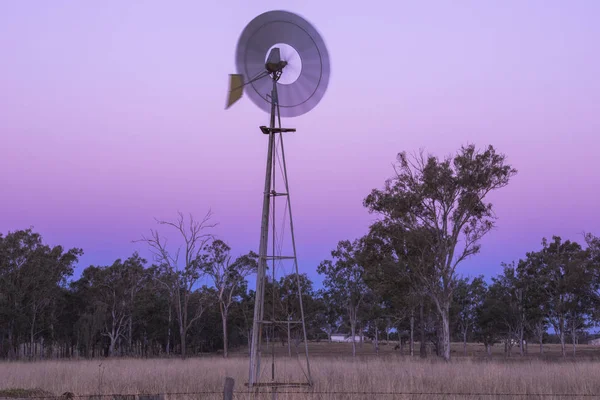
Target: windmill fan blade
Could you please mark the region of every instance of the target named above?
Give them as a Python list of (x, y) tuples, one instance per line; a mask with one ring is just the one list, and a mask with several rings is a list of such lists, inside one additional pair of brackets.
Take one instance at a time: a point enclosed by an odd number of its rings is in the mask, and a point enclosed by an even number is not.
[(239, 74), (229, 74), (229, 92), (225, 109), (227, 109), (230, 107), (242, 97), (243, 91), (244, 82), (243, 75)]
[[(266, 70), (265, 63), (272, 48), (279, 48), (281, 60), (287, 62), (282, 71), (277, 86), (281, 117), (295, 117), (303, 114), (314, 108), (324, 96), (329, 81), (330, 65), (328, 51), (320, 34), (309, 22), (297, 14), (280, 10), (274, 10), (258, 15), (245, 28), (240, 36), (236, 50), (236, 66), (238, 74), (242, 74), (248, 79), (258, 73)], [(269, 96), (272, 89), (271, 79), (248, 82), (246, 94), (257, 106), (267, 113), (271, 113), (271, 100)]]

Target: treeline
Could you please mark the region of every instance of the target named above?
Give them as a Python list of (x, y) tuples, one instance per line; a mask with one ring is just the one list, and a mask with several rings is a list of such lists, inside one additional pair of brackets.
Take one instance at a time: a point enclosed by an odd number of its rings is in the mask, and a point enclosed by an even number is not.
[(566, 341), (570, 337), (574, 351), (584, 329), (599, 321), (600, 275), (600, 240), (590, 234), (584, 235), (586, 249), (577, 243), (553, 237), (551, 242), (543, 240), (541, 249), (527, 253), (523, 260), (504, 266), (504, 272), (487, 284), (481, 276), (471, 280), (461, 278), (456, 269), (463, 261), (479, 252), (481, 239), (494, 228), (496, 219), (492, 204), (485, 201), (490, 193), (506, 186), (517, 171), (506, 162), (506, 157), (489, 146), (481, 152), (472, 145), (462, 147), (455, 155), (440, 159), (422, 152), (411, 156), (404, 153), (398, 155), (394, 176), (386, 181), (383, 189), (374, 189), (364, 200), (364, 206), (376, 217), (365, 236), (353, 241), (341, 241), (331, 255), (331, 259), (323, 261), (317, 269), (324, 277), (324, 288), (331, 303), (344, 312), (352, 334), (366, 326), (376, 334), (390, 325), (390, 319), (396, 322), (399, 332), (408, 332), (411, 354), (416, 325), (423, 355), (427, 341), (431, 343), (436, 354), (446, 359), (450, 358), (451, 339), (463, 341), (466, 353), (466, 341), (475, 340), (485, 344), (489, 353), (493, 344), (503, 342), (508, 355), (516, 344), (521, 354), (525, 353), (529, 342), (543, 343), (549, 327), (553, 328), (566, 356)]
[[(11, 359), (129, 356), (153, 357), (223, 351), (226, 336), (229, 346), (238, 348), (250, 344), (255, 295), (243, 277), (244, 267), (254, 270), (256, 257), (251, 253), (232, 262), (228, 260), (230, 249), (221, 241), (215, 240), (205, 250), (205, 264), (198, 269), (197, 282), (209, 283), (187, 290), (180, 286), (178, 294), (171, 290), (169, 269), (148, 262), (135, 253), (126, 260), (116, 260), (111, 266), (88, 266), (77, 280), (69, 280), (81, 250), (44, 246), (39, 234), (24, 229), (0, 237), (0, 357)], [(489, 347), (501, 342), (509, 356), (514, 346), (523, 355), (534, 342), (543, 353), (542, 343), (561, 342), (564, 355), (568, 339), (574, 353), (579, 340), (588, 340), (586, 329), (599, 322), (598, 289), (600, 241), (588, 235), (590, 245), (584, 250), (579, 244), (556, 237), (515, 264), (505, 265), (503, 273), (486, 283), (482, 277), (458, 279), (455, 283), (450, 316), (453, 341), (467, 342), (478, 341)], [(300, 279), (309, 340), (329, 340), (332, 333), (354, 331), (355, 335), (372, 341), (374, 353), (379, 351), (379, 340), (398, 341), (399, 352), (424, 356), (431, 350), (440, 355), (440, 320), (435, 306), (424, 290), (417, 290), (403, 276), (383, 275), (385, 279), (378, 279), (381, 265), (364, 263), (365, 249), (356, 247), (362, 241), (341, 243), (331, 262), (325, 262), (319, 268), (329, 280), (325, 267), (338, 268), (339, 287), (334, 288), (328, 282), (323, 290), (314, 291), (312, 282), (302, 273)], [(296, 275), (287, 275), (275, 283), (266, 282), (265, 320), (275, 311), (277, 319), (299, 320)], [(296, 350), (302, 337), (296, 329), (293, 335), (284, 329), (271, 339)], [(185, 311), (175, 304), (178, 298)], [(549, 326), (557, 333), (548, 335)], [(363, 345), (358, 339), (353, 346)], [(220, 266), (225, 273), (216, 273)]]
[[(43, 243), (41, 235), (29, 229), (0, 235), (0, 357), (11, 359), (124, 356), (158, 356), (195, 354), (222, 351), (227, 344), (234, 347), (246, 346), (250, 338), (254, 306), (254, 292), (248, 289), (245, 277), (256, 269), (256, 254), (250, 253), (234, 260), (230, 257), (230, 248), (221, 240), (204, 241), (202, 248), (195, 251), (191, 243), (179, 253), (190, 262), (176, 267), (176, 256), (169, 255), (171, 266), (164, 264), (150, 264), (136, 253), (124, 260), (117, 260), (109, 266), (90, 266), (84, 269), (79, 279), (73, 280), (73, 268), (82, 252), (79, 248), (66, 250), (59, 246), (51, 247)], [(285, 275), (279, 282), (267, 284), (267, 310), (271, 310), (274, 298), (277, 314), (294, 315), (297, 311), (296, 278)], [(318, 319), (323, 311), (319, 296), (313, 290), (312, 282), (302, 275), (301, 282), (310, 339), (325, 337)], [(278, 339), (287, 342), (288, 337), (283, 335)]]
[[(378, 352), (381, 339), (397, 341), (398, 352), (425, 356), (430, 348), (441, 357), (450, 359), (450, 340), (465, 343), (476, 340), (489, 348), (501, 342), (509, 356), (516, 345), (521, 355), (529, 351), (532, 343), (541, 344), (557, 339), (566, 355), (568, 342), (575, 353), (578, 342), (585, 339), (586, 330), (600, 321), (600, 240), (589, 234), (584, 236), (585, 246), (555, 236), (517, 262), (505, 265), (503, 273), (487, 282), (481, 277), (463, 278), (456, 271), (461, 262), (479, 252), (481, 238), (494, 228), (495, 219), (492, 205), (484, 201), (489, 193), (505, 186), (516, 172), (491, 146), (482, 151), (466, 145), (453, 156), (441, 160), (433, 156), (399, 154), (394, 176), (380, 189), (373, 190), (364, 200), (365, 207), (377, 217), (365, 235), (353, 241), (344, 240), (316, 269), (323, 278), (323, 288), (316, 291), (307, 275), (290, 275), (265, 282), (264, 320), (290, 321), (263, 333), (267, 342), (287, 346), (288, 353), (297, 352), (303, 337), (293, 322), (299, 320), (298, 282), (301, 288), (308, 340), (329, 340), (333, 333), (344, 333), (351, 337), (353, 355), (365, 336), (372, 342), (374, 352)], [(73, 279), (74, 268), (83, 250), (49, 246), (31, 229), (0, 234), (0, 357), (10, 359), (127, 356), (149, 357), (220, 352), (227, 356), (230, 348), (247, 347), (251, 339), (255, 292), (249, 289), (247, 278), (255, 274), (259, 259), (253, 251), (234, 258), (229, 245), (211, 235), (211, 213), (199, 221), (181, 214), (175, 221), (157, 221), (163, 232), (153, 230), (139, 240), (154, 254), (151, 263), (136, 254), (106, 266), (88, 266), (78, 279)], [(180, 247), (170, 247), (162, 234), (168, 230), (179, 238)], [(547, 335), (550, 327), (556, 334)]]
[[(472, 278), (461, 277), (453, 280), (449, 314), (451, 341), (463, 343), (463, 353), (467, 355), (467, 342), (483, 342), (490, 357), (492, 345), (501, 345), (507, 357), (516, 352), (521, 355), (534, 352), (544, 354), (544, 343), (559, 343), (564, 357), (569, 351), (575, 356), (578, 343), (585, 343), (594, 337), (587, 330), (600, 324), (600, 239), (586, 234), (586, 249), (577, 243), (554, 236), (550, 242), (543, 239), (540, 249), (527, 253), (524, 259), (503, 266), (503, 272), (486, 282), (483, 276)], [(359, 337), (365, 335), (372, 340), (377, 352), (378, 338), (391, 338), (401, 341), (399, 345), (401, 352), (407, 345), (409, 354), (425, 356), (431, 351), (442, 357), (444, 335), (440, 314), (426, 287), (420, 286), (396, 259), (392, 258), (373, 263), (368, 236), (354, 242), (342, 241), (332, 253), (332, 261), (324, 261), (318, 270), (326, 275), (324, 297), (328, 311), (337, 310), (331, 316), (329, 331), (348, 328)], [(358, 344), (358, 338), (354, 343), (353, 352)], [(415, 341), (420, 347), (415, 349)]]

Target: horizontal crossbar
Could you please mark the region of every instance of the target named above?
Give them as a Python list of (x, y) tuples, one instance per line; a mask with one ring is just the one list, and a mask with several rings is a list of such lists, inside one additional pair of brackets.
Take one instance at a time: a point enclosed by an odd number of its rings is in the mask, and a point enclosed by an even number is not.
[(297, 320), (295, 321), (261, 321), (262, 324), (300, 324), (303, 322), (301, 321), (297, 321)]
[(293, 259), (296, 257), (290, 256), (265, 256), (265, 259), (270, 260), (276, 260), (289, 259)]
[[(310, 383), (306, 382), (260, 382), (252, 384), (252, 387), (309, 387), (313, 386)], [(250, 385), (247, 383), (243, 384), (247, 387)]]
[(260, 126), (261, 131), (265, 134), (276, 133), (296, 132), (296, 129), (294, 128), (272, 128), (265, 126)]

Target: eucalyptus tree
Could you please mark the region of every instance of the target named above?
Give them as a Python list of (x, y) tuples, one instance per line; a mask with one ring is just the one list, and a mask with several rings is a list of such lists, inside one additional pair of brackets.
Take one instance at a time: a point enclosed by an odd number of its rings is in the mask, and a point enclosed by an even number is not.
[(593, 278), (592, 286), (594, 293), (594, 309), (591, 316), (593, 321), (596, 323), (600, 323), (600, 237), (594, 235), (590, 233), (586, 233), (584, 236), (587, 247), (590, 273), (591, 271)]
[(73, 286), (91, 305), (91, 313), (97, 318), (101, 318), (103, 329), (101, 334), (109, 339), (108, 356), (115, 356), (117, 344), (127, 338), (127, 350), (131, 351), (133, 323), (133, 311), (137, 293), (143, 285), (144, 267), (146, 261), (136, 253), (123, 262), (120, 258), (109, 266), (89, 266), (84, 270), (81, 278)]
[(500, 306), (494, 312), (498, 333), (503, 337), (503, 341), (505, 345), (505, 352), (507, 356), (511, 356), (513, 344), (520, 341), (519, 348), (522, 356), (523, 348), (522, 344), (525, 327), (525, 316), (523, 306), (523, 293), (517, 281), (514, 264), (507, 264), (503, 263), (503, 273), (493, 278), (492, 283), (489, 288), (488, 294), (495, 302), (495, 306)]
[(339, 329), (341, 325), (343, 310), (340, 309), (338, 302), (336, 302), (333, 295), (329, 293), (329, 291), (321, 288), (316, 294), (320, 301), (322, 308), (321, 316), (322, 318), (321, 330), (327, 334), (328, 341), (331, 342), (331, 335)]
[(364, 281), (369, 288), (381, 301), (381, 316), (393, 322), (398, 326), (405, 320), (409, 320), (410, 326), (409, 338), (411, 356), (414, 352), (414, 341), (415, 311), (421, 302), (422, 294), (418, 283), (412, 276), (412, 263), (418, 263), (419, 259), (411, 258), (405, 242), (402, 251), (395, 251), (394, 245), (398, 242), (389, 239), (391, 232), (381, 223), (375, 223), (370, 228), (369, 233), (362, 238), (363, 246), (358, 256), (365, 270)]
[(542, 240), (542, 249), (532, 260), (531, 268), (537, 272), (538, 279), (542, 281), (542, 288), (547, 300), (547, 318), (560, 340), (562, 355), (566, 357), (566, 336), (570, 331), (573, 341), (573, 353), (576, 348), (576, 334), (580, 324), (593, 314), (593, 308), (595, 296), (594, 289), (595, 273), (589, 261), (589, 252), (583, 250), (579, 244), (568, 240), (563, 242), (559, 236), (553, 236), (552, 241)]
[(535, 339), (539, 346), (539, 353), (544, 354), (544, 337), (547, 331), (549, 323), (549, 319), (550, 293), (546, 289), (547, 278), (543, 276), (542, 263), (542, 256), (541, 252), (532, 251), (527, 253), (524, 259), (519, 260), (516, 269), (517, 279), (519, 286), (522, 291), (523, 307), (523, 311), (525, 315), (525, 324), (527, 329)]
[(44, 320), (50, 321), (45, 317), (51, 306), (56, 302), (67, 282), (67, 278), (73, 274), (73, 268), (79, 257), (83, 253), (81, 249), (75, 248), (66, 251), (62, 246), (51, 246), (43, 243), (42, 236), (31, 229), (9, 232), (6, 236), (0, 235), (0, 333), (7, 338), (7, 355), (11, 358), (16, 356), (17, 337), (29, 337), (29, 357), (35, 356), (34, 344), (40, 334), (51, 327), (51, 323), (42, 324)]
[[(312, 282), (305, 273), (299, 275), (292, 273), (281, 277), (277, 285), (277, 292), (276, 307), (281, 315), (289, 322), (286, 325), (287, 333), (288, 355), (292, 356), (291, 346), (292, 334), (292, 321), (301, 321), (301, 311), (303, 311), (305, 324), (307, 331), (307, 337), (314, 336), (317, 332), (316, 325), (325, 323), (325, 317), (318, 314), (324, 311), (321, 304), (314, 291)], [(296, 343), (299, 344), (299, 329), (295, 329)], [(302, 296), (302, 310), (300, 309), (299, 294), (299, 288)], [(300, 328), (300, 324), (296, 324), (295, 328)], [(298, 281), (301, 285), (298, 289)]]
[(360, 316), (359, 311), (368, 291), (368, 287), (364, 280), (364, 267), (359, 260), (359, 254), (364, 243), (360, 240), (356, 240), (352, 242), (345, 240), (339, 242), (337, 248), (331, 252), (332, 260), (325, 260), (319, 264), (317, 270), (319, 274), (324, 275), (323, 286), (328, 291), (332, 301), (336, 303), (340, 309), (344, 309), (348, 317), (352, 338), (352, 350), (353, 356), (356, 356), (356, 340), (355, 340), (357, 324)]
[(484, 344), (487, 355), (491, 357), (492, 353), (492, 346), (500, 340), (505, 330), (504, 324), (502, 322), (502, 315), (505, 311), (505, 307), (504, 300), (501, 295), (501, 291), (496, 290), (492, 287), (485, 286), (483, 301), (476, 307), (475, 318), (475, 322), (473, 328), (474, 336), (476, 340)]
[(467, 278), (463, 278), (457, 281), (457, 285), (454, 292), (453, 303), (451, 310), (452, 314), (456, 321), (456, 326), (463, 341), (463, 353), (467, 356), (467, 342), (469, 335), (473, 331), (473, 327), (476, 321), (476, 312), (482, 301), (486, 290), (486, 285), (482, 275), (471, 279)]
[(434, 156), (425, 156), (423, 152), (411, 158), (405, 152), (398, 155), (395, 176), (387, 181), (383, 189), (374, 189), (363, 202), (370, 212), (380, 215), (382, 224), (398, 235), (423, 231), (428, 233), (422, 236), (424, 253), (430, 253), (431, 262), (416, 266), (415, 271), (425, 292), (434, 302), (442, 324), (442, 355), (446, 360), (450, 359), (450, 325), (449, 316), (453, 292), (457, 279), (457, 266), (467, 258), (479, 252), (481, 239), (494, 227), (495, 219), (492, 204), (484, 202), (489, 193), (507, 185), (512, 177), (516, 174), (516, 170), (506, 163), (506, 157), (490, 146), (479, 152), (474, 145), (462, 146), (455, 156), (441, 160)]
[(226, 243), (221, 240), (216, 240), (206, 247), (206, 252), (202, 261), (204, 270), (210, 277), (216, 289), (222, 323), (223, 339), (223, 357), (228, 357), (228, 330), (227, 326), (229, 311), (236, 297), (240, 295), (240, 290), (246, 288), (243, 284), (247, 276), (256, 271), (258, 255), (253, 252), (247, 254), (239, 257), (232, 261), (230, 253), (231, 249)]

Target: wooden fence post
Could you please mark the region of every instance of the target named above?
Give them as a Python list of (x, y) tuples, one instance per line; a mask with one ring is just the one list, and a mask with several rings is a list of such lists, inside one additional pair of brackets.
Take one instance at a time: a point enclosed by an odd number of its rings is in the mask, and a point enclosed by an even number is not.
[(225, 380), (224, 390), (223, 395), (223, 400), (233, 400), (234, 380), (234, 379), (230, 377), (226, 377)]

